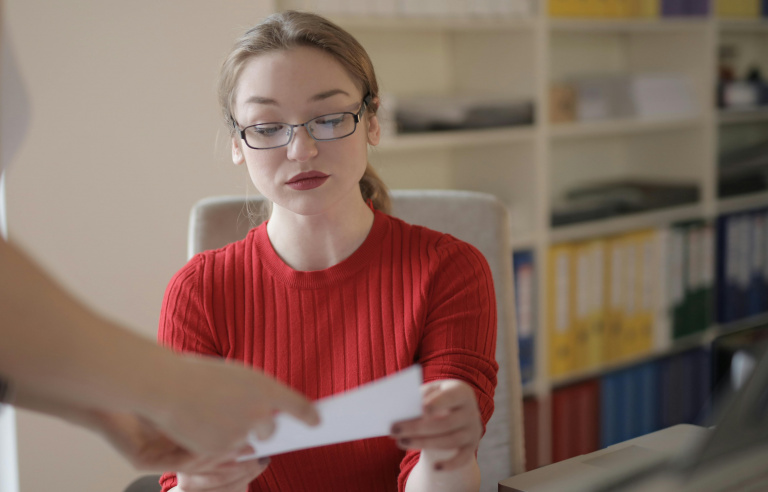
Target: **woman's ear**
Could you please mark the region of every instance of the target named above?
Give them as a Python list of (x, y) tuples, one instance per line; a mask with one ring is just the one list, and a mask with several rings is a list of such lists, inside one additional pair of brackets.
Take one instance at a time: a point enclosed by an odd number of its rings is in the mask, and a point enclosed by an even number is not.
[(238, 135), (233, 135), (231, 140), (232, 144), (232, 160), (235, 165), (242, 165), (245, 161), (244, 155), (240, 146), (240, 139)]
[(381, 133), (381, 129), (376, 115), (371, 115), (366, 119), (368, 120), (367, 137), (368, 144), (373, 145), (378, 145), (380, 139)]

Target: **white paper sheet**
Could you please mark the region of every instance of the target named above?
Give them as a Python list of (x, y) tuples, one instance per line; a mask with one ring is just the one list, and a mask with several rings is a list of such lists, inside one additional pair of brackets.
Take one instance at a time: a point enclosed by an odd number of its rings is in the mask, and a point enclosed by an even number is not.
[(316, 404), (322, 422), (318, 426), (310, 427), (287, 414), (279, 414), (276, 418), (276, 430), (268, 440), (260, 441), (253, 434), (250, 438), (250, 443), (256, 450), (256, 454), (240, 457), (238, 461), (254, 459), (302, 449), (355, 440), (389, 435), (392, 424), (398, 421), (415, 418), (421, 415), (422, 409), (420, 387), (423, 381), (421, 366), (417, 364), (399, 372), (372, 382), (350, 391), (319, 400)]

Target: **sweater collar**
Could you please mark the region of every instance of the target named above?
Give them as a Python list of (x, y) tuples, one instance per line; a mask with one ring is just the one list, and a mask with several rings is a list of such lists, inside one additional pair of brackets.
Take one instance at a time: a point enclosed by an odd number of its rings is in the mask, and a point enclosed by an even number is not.
[(252, 231), (253, 245), (256, 255), (264, 267), (275, 278), (288, 286), (300, 288), (323, 288), (337, 283), (352, 276), (370, 264), (372, 259), (377, 257), (380, 253), (382, 241), (390, 227), (388, 216), (380, 211), (374, 210), (374, 219), (373, 224), (364, 242), (348, 257), (339, 263), (326, 269), (314, 271), (298, 271), (289, 266), (279, 257), (271, 243), (267, 234), (266, 221)]

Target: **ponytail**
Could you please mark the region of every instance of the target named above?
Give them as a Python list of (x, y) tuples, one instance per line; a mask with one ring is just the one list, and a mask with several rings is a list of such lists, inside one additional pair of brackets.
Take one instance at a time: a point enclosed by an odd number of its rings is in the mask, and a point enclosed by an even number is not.
[(373, 208), (387, 214), (391, 213), (391, 200), (389, 194), (388, 188), (370, 163), (368, 163), (364, 174), (359, 183), (360, 188), (364, 201), (371, 200)]

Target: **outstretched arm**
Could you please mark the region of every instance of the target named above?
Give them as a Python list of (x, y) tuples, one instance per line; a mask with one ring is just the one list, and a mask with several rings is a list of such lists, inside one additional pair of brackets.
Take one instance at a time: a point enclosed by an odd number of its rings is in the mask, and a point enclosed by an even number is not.
[(36, 264), (12, 244), (0, 240), (0, 334), (3, 342), (0, 346), (0, 373), (14, 385), (57, 399), (109, 409), (147, 410), (147, 398), (156, 399), (161, 392), (149, 368), (162, 369), (173, 364), (150, 340), (142, 338), (98, 316), (75, 299), (54, 281)]
[(209, 358), (178, 355), (94, 313), (52, 280), (44, 271), (13, 245), (0, 239), (0, 374), (14, 386), (17, 392), (37, 396), (48, 402), (37, 409), (56, 415), (65, 408), (90, 409), (107, 412), (130, 413), (145, 418), (181, 447), (195, 454), (212, 456), (230, 452), (244, 446), (249, 431), (256, 431), (262, 438), (272, 430), (274, 412), (285, 411), (310, 424), (317, 423), (317, 413), (308, 400), (270, 378), (253, 370)]

